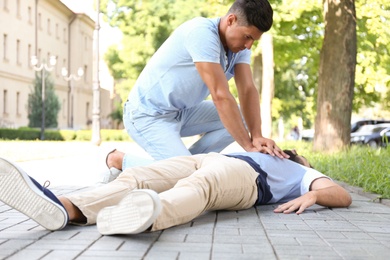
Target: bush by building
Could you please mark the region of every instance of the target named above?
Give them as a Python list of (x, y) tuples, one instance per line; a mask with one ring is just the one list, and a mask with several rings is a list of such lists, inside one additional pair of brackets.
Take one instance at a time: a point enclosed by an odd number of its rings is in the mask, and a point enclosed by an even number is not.
[[(73, 141), (75, 140), (80, 141), (91, 141), (92, 134), (92, 130), (64, 130), (47, 129), (45, 132), (45, 141)], [(40, 129), (34, 128), (23, 127), (18, 129), (0, 128), (0, 140), (40, 140)], [(100, 132), (102, 141), (129, 141), (131, 140), (127, 133), (123, 130), (117, 130), (105, 129)]]

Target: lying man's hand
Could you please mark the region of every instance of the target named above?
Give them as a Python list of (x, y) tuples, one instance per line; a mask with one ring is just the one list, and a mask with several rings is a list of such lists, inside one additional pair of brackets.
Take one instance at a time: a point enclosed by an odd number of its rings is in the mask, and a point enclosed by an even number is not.
[(287, 214), (296, 211), (297, 215), (301, 213), (307, 208), (315, 204), (327, 207), (347, 207), (351, 205), (352, 199), (348, 191), (339, 185), (335, 183), (331, 180), (325, 177), (321, 177), (314, 180), (311, 184), (311, 190), (303, 195), (295, 199), (281, 205), (277, 207), (274, 211), (276, 213), (285, 213)]
[(307, 208), (315, 204), (317, 200), (316, 191), (311, 191), (293, 200), (278, 206), (274, 211), (276, 213), (283, 213), (288, 214), (292, 212), (296, 211), (296, 215), (301, 213)]

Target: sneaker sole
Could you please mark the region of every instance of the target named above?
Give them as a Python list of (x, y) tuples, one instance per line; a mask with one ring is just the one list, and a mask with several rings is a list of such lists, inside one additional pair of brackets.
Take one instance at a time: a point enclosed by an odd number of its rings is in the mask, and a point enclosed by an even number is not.
[(0, 158), (0, 200), (6, 204), (24, 214), (48, 230), (59, 230), (66, 226), (67, 222), (67, 214), (64, 208), (51, 200), (33, 183), (28, 175), (24, 171), (14, 164), (6, 159)]
[(151, 226), (160, 213), (162, 208), (160, 200), (157, 193), (151, 190), (139, 189), (141, 190), (135, 190), (129, 193), (118, 205), (102, 209), (97, 216), (97, 227), (99, 232), (104, 235), (123, 234), (137, 234), (143, 232)]

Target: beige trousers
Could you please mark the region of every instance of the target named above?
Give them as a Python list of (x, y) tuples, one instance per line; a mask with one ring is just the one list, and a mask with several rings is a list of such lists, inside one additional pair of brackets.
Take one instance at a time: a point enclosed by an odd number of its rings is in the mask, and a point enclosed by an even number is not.
[(254, 205), (258, 195), (256, 181), (258, 175), (249, 164), (241, 160), (215, 153), (176, 157), (156, 162), (148, 166), (129, 168), (122, 172), (116, 180), (104, 185), (88, 191), (73, 195), (67, 196), (74, 205), (78, 207), (87, 219), (87, 224), (95, 224), (98, 212), (104, 207), (116, 205), (131, 191), (135, 189), (152, 189), (158, 193), (163, 207), (161, 212), (152, 227), (152, 231), (160, 230), (189, 222), (207, 210), (240, 210), (249, 208)]

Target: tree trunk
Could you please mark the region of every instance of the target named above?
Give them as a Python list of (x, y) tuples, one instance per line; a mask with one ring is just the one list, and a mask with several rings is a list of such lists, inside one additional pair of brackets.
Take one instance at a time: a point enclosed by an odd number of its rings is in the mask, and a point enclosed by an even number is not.
[(274, 96), (274, 67), (272, 35), (267, 33), (262, 35), (261, 40), (263, 72), (262, 77), (261, 100), (261, 109), (262, 129), (262, 133), (264, 137), (270, 138), (272, 134), (272, 100)]
[(260, 97), (260, 95), (261, 95), (263, 71), (262, 56), (263, 55), (259, 54), (255, 56), (254, 56), (252, 65), (253, 67), (253, 77), (255, 84), (256, 87)]
[(325, 33), (323, 45), (321, 52), (320, 60), (317, 107), (317, 113), (315, 125), (314, 150), (329, 152), (341, 150), (350, 144), (350, 135), (351, 119), (355, 74), (357, 46), (356, 37), (356, 23), (355, 0), (324, 0)]

